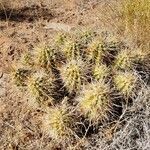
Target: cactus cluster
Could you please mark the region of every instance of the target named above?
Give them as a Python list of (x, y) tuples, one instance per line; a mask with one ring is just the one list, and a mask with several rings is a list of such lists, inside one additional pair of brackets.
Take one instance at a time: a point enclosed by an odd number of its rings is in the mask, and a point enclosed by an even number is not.
[[(24, 86), (32, 95), (38, 103), (40, 108), (47, 111), (43, 117), (43, 124), (42, 128), (50, 135), (52, 139), (61, 142), (69, 139), (74, 134), (78, 134), (76, 128), (79, 122), (91, 122), (93, 126), (98, 126), (102, 124), (106, 121), (112, 120), (114, 111), (114, 99), (113, 95), (118, 94), (124, 104), (126, 99), (131, 98), (138, 93), (140, 81), (140, 75), (136, 69), (138, 65), (147, 61), (149, 54), (139, 50), (131, 50), (121, 41), (110, 41), (103, 37), (97, 33), (95, 34), (88, 32), (81, 34), (73, 34), (69, 35), (62, 34), (57, 37), (52, 44), (45, 44), (36, 48), (31, 51), (30, 57), (25, 57), (28, 63), (20, 62), (24, 65), (29, 66), (27, 70), (20, 68), (14, 71), (13, 76), (18, 86)], [(66, 103), (62, 105), (62, 100), (67, 97)], [(46, 100), (52, 104), (50, 105), (46, 104), (42, 105)], [(119, 46), (121, 42), (124, 46)]]

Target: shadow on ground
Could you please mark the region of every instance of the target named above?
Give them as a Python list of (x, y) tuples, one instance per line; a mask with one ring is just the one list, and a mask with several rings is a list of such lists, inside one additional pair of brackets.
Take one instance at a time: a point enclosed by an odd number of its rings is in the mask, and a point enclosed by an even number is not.
[(45, 19), (46, 20), (51, 20), (53, 17), (54, 16), (51, 11), (47, 8), (43, 8), (36, 5), (29, 7), (25, 7), (18, 9), (14, 9), (8, 8), (1, 10), (0, 11), (0, 18), (1, 22), (2, 20), (4, 21), (6, 20), (18, 22), (32, 22), (41, 18)]

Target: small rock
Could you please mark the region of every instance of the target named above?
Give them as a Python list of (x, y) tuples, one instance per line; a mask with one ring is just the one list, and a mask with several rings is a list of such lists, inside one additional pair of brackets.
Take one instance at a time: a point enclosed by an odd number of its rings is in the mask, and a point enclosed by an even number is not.
[(69, 32), (70, 31), (75, 27), (61, 23), (50, 23), (48, 24), (43, 28), (48, 29), (52, 29), (58, 31), (62, 31)]

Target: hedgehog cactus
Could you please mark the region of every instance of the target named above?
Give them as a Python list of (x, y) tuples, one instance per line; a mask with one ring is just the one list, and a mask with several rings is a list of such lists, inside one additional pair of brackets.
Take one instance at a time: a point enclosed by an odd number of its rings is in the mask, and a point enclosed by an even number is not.
[(141, 63), (149, 57), (149, 52), (145, 51), (144, 51), (140, 49), (132, 50), (126, 49), (121, 51), (120, 51), (116, 57), (115, 61), (114, 62), (114, 67), (118, 69), (129, 70), (134, 69), (135, 66), (139, 64), (137, 63)]
[(104, 43), (100, 40), (101, 41), (97, 40), (93, 42), (92, 42), (88, 48), (87, 49), (87, 53), (86, 51), (88, 60), (92, 61), (93, 63), (97, 63), (102, 62), (103, 58), (105, 54), (103, 47), (104, 49)]
[(47, 69), (51, 69), (49, 68), (52, 67), (54, 64), (56, 60), (56, 54), (55, 49), (45, 45), (44, 45), (37, 47), (35, 50), (35, 56), (34, 54), (35, 60), (35, 64), (40, 67)]
[(90, 120), (94, 122), (92, 123), (97, 123), (97, 121), (105, 121), (103, 120), (107, 119), (107, 115), (110, 110), (111, 104), (110, 97), (109, 92), (110, 94), (110, 89), (108, 85), (103, 82), (105, 81), (101, 81), (97, 82), (91, 83), (87, 85), (86, 85), (77, 100), (79, 102), (78, 107), (78, 109), (81, 113), (82, 114)]
[(137, 80), (137, 76), (132, 72), (120, 72), (122, 71), (118, 72), (117, 73), (114, 78), (114, 82), (116, 86), (116, 87), (120, 92), (122, 94), (126, 96), (131, 96), (134, 91), (136, 87)]
[(127, 69), (131, 69), (132, 68), (134, 64), (136, 59), (132, 52), (128, 50), (122, 50), (116, 57), (114, 64), (115, 68), (121, 69), (125, 69), (123, 70)]
[(22, 56), (21, 61), (21, 63), (24, 64), (22, 65), (33, 66), (33, 62), (34, 64), (31, 53), (27, 52)]
[(28, 90), (30, 91), (31, 95), (35, 97), (35, 100), (36, 98), (39, 102), (47, 100), (51, 101), (51, 103), (53, 103), (52, 100), (53, 100), (52, 95), (54, 95), (54, 87), (52, 78), (48, 77), (47, 76), (42, 73), (44, 72), (40, 72), (38, 73), (37, 73), (31, 77), (28, 81)]
[(96, 80), (101, 80), (106, 78), (107, 77), (108, 77), (110, 69), (104, 64), (96, 64), (93, 69), (93, 75)]
[(55, 41), (56, 45), (60, 46), (64, 45), (67, 38), (68, 37), (64, 34), (60, 34), (56, 37)]
[(64, 65), (63, 68), (60, 69), (61, 73), (61, 76), (63, 80), (64, 84), (67, 88), (70, 93), (74, 91), (76, 91), (80, 90), (82, 84), (85, 76), (86, 71), (86, 67), (84, 63), (85, 62), (83, 62), (80, 60), (71, 60), (71, 61)]
[(22, 68), (15, 68), (12, 73), (13, 79), (14, 81), (17, 86), (26, 86), (26, 83), (31, 73), (31, 71), (27, 69), (20, 67)]
[(92, 40), (94, 36), (95, 38), (96, 34), (94, 32), (90, 31), (86, 31), (79, 33), (79, 34), (78, 38), (77, 36), (78, 42), (79, 43), (81, 47), (86, 47)]
[(50, 135), (52, 139), (54, 139), (58, 141), (62, 141), (69, 140), (69, 139), (72, 135), (72, 130), (71, 128), (73, 119), (71, 113), (69, 113), (67, 107), (63, 106), (58, 106), (60, 107), (55, 106), (57, 107), (50, 108), (48, 112), (45, 116), (43, 122), (43, 128), (46, 132), (46, 133)]
[(79, 47), (77, 42), (73, 41), (68, 41), (66, 42), (65, 43), (64, 48), (62, 50), (64, 55), (66, 59), (66, 60), (77, 59), (80, 57), (80, 52)]

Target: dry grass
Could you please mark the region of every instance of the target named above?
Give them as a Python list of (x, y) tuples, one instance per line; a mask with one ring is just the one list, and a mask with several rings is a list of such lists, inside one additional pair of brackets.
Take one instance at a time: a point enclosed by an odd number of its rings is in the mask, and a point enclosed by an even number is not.
[(130, 0), (124, 0), (123, 7), (123, 17), (124, 21), (123, 23), (125, 26), (126, 34), (130, 34), (131, 37), (134, 38), (135, 42), (137, 42), (138, 45), (141, 45), (145, 47), (145, 46), (149, 46), (150, 32), (149, 28), (150, 20), (150, 9), (149, 11), (150, 5), (150, 1), (148, 0), (138, 0), (134, 1)]

